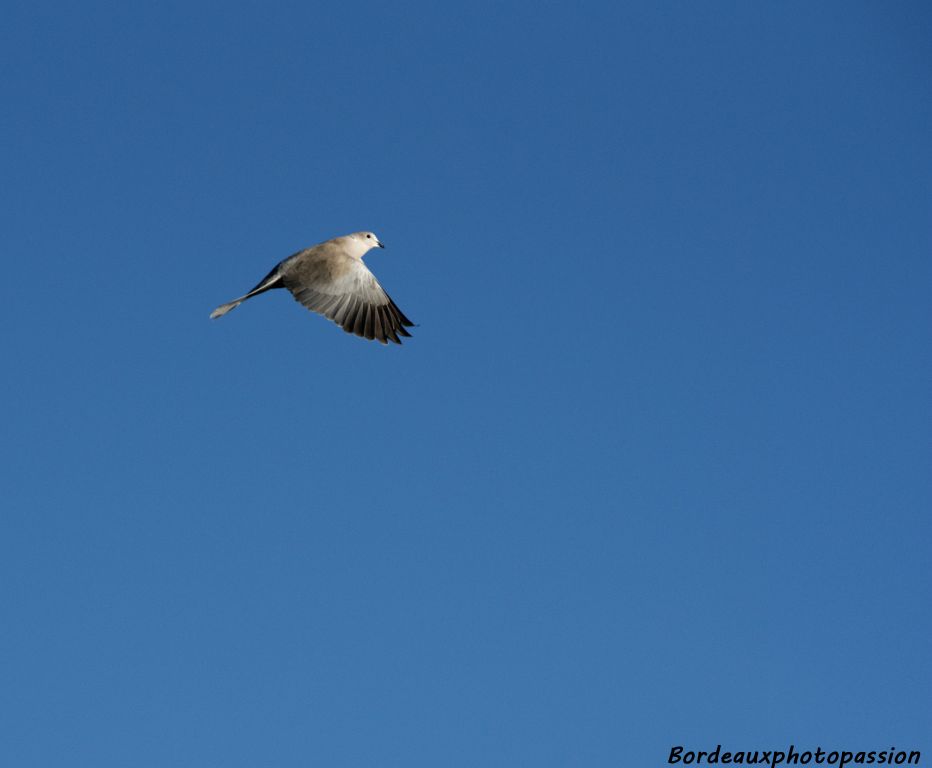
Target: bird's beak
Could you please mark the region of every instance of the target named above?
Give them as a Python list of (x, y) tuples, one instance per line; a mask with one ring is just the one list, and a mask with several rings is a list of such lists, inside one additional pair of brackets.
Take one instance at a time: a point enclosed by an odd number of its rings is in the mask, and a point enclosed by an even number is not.
[(383, 249), (385, 248), (385, 246), (382, 242), (377, 240), (377, 246)]

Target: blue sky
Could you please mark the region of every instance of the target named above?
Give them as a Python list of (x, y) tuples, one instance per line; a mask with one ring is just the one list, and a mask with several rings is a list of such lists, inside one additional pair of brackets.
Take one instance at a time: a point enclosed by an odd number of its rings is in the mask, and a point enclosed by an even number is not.
[[(0, 553), (0, 725), (9, 766), (662, 766), (671, 747), (921, 749), (929, 756), (932, 504), (932, 309), (932, 14), (925, 3), (411, 3), (153, 4), (8, 2), (0, 32), (0, 174), (7, 292), (0, 307), (4, 359)], [(417, 328), (409, 344), (387, 348), (352, 337), (275, 291), (212, 323), (209, 310), (252, 287), (278, 260), (304, 246), (357, 229), (373, 229), (388, 245), (367, 262)]]

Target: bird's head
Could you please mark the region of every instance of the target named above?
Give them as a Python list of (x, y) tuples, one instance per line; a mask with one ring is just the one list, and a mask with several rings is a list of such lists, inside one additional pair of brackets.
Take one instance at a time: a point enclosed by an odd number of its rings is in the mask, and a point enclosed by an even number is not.
[(356, 241), (363, 247), (365, 252), (375, 247), (384, 248), (384, 245), (373, 232), (366, 231), (362, 231), (351, 234), (349, 237)]

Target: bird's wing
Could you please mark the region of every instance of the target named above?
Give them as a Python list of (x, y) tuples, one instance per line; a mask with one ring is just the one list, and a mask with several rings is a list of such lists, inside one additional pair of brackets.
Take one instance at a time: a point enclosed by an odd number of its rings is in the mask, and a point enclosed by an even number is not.
[(320, 258), (298, 258), (283, 270), (284, 284), (298, 301), (311, 310), (319, 313), (341, 326), (345, 331), (386, 344), (389, 340), (400, 345), (400, 336), (408, 337), (412, 335), (405, 329), (414, 325), (401, 311), (362, 262), (356, 259), (320, 253)]

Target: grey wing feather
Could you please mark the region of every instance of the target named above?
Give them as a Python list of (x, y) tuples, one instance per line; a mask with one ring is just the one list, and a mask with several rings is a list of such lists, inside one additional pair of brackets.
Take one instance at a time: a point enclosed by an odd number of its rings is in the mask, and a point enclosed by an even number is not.
[(281, 263), (284, 285), (302, 305), (313, 311), (318, 312), (339, 325), (347, 332), (385, 344), (389, 341), (400, 344), (400, 336), (411, 336), (405, 328), (413, 326), (412, 322), (404, 315), (361, 261), (327, 251), (314, 253), (318, 249), (311, 249)]

